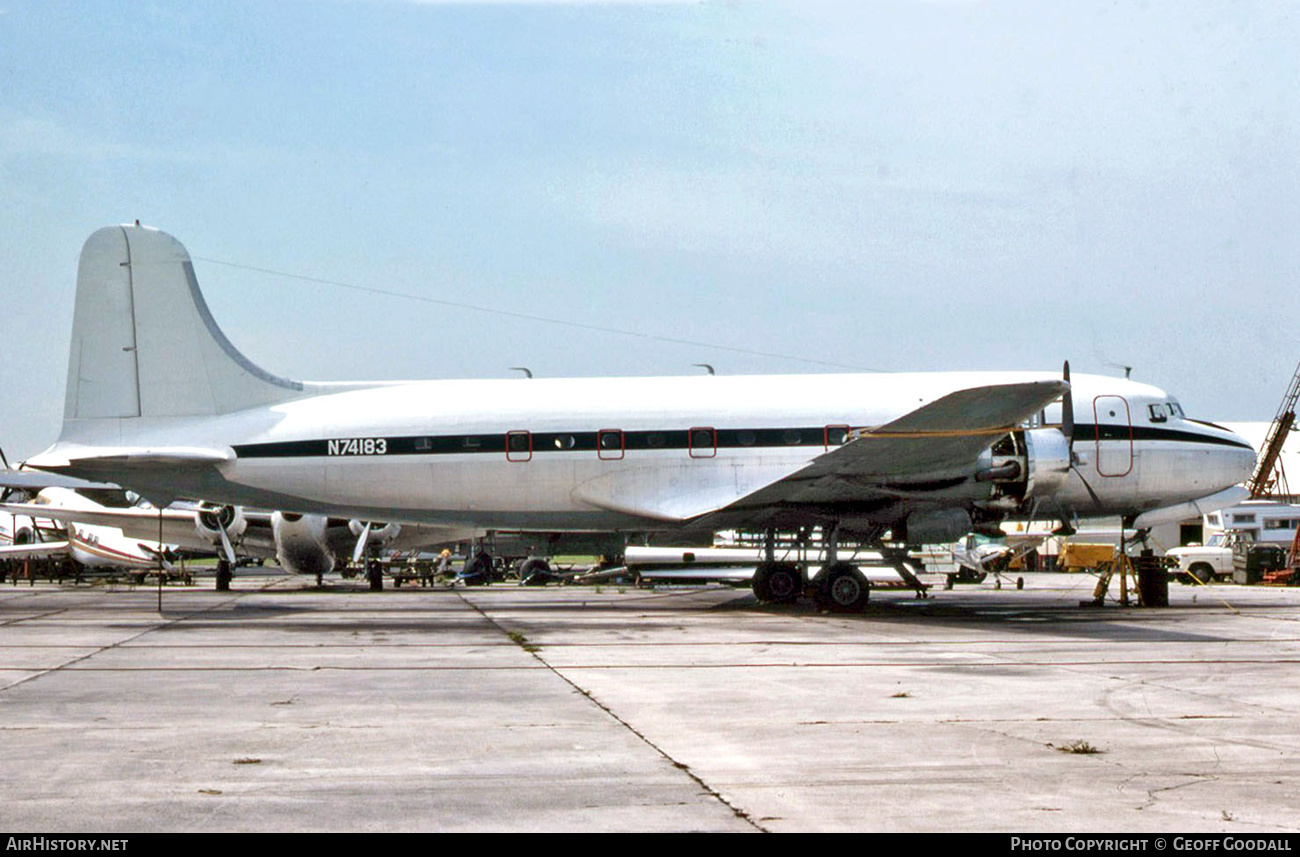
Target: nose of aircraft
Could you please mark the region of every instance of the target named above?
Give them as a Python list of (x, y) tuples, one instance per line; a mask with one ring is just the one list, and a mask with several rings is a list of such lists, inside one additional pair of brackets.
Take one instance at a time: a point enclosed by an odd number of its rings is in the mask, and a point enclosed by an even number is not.
[(1233, 432), (1229, 432), (1230, 438), (1236, 445), (1232, 446), (1227, 453), (1229, 460), (1228, 468), (1236, 475), (1234, 485), (1246, 481), (1253, 475), (1257, 462), (1257, 454), (1251, 444), (1239, 435)]
[(1207, 471), (1204, 475), (1209, 477), (1212, 470), (1214, 480), (1223, 488), (1244, 483), (1251, 478), (1256, 467), (1257, 453), (1251, 442), (1235, 432), (1221, 426), (1209, 423), (1196, 423), (1195, 430), (1201, 435), (1205, 444), (1202, 448), (1209, 457), (1206, 461)]

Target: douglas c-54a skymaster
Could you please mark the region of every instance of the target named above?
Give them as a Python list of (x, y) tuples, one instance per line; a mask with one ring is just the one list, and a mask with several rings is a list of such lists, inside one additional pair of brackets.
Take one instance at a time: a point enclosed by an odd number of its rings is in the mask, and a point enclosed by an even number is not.
[(819, 527), (827, 534), (828, 559), (814, 581), (768, 552), (755, 577), (754, 590), (763, 600), (786, 601), (808, 588), (831, 609), (858, 610), (867, 600), (868, 581), (853, 565), (835, 560), (840, 537), (901, 545), (948, 541), (1012, 515), (1046, 517), (1121, 515), (1140, 526), (1143, 513), (1211, 496), (1249, 477), (1256, 456), (1248, 443), (1225, 428), (1186, 419), (1176, 401), (1157, 388), (1121, 379), (1039, 373), (950, 373), (318, 383), (287, 380), (262, 370), (237, 351), (215, 323), (200, 292), (189, 255), (180, 243), (162, 231), (131, 225), (103, 228), (89, 237), (80, 257), (62, 436), (29, 465), (128, 486), (159, 503), (179, 496), (360, 519), (556, 533), (766, 530)]

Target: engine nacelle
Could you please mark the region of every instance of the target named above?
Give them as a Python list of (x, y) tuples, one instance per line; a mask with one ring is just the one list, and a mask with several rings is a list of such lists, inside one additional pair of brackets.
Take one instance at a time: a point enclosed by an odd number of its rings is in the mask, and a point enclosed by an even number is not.
[(335, 559), (328, 543), (328, 517), (312, 514), (303, 515), (277, 511), (272, 513), (270, 521), (276, 548), (277, 561), (284, 570), (291, 573), (318, 575), (329, 573), (335, 567)]
[(1053, 428), (1027, 430), (1024, 434), (1027, 457), (1027, 477), (1025, 481), (1025, 497), (1043, 497), (1053, 495), (1064, 487), (1068, 481), (1071, 464), (1071, 455), (1069, 442), (1060, 430)]
[(981, 454), (974, 477), (976, 482), (991, 483), (1000, 486), (991, 499), (1005, 503), (1018, 503), (1030, 497), (1050, 496), (1065, 486), (1068, 480), (1071, 461), (1069, 443), (1062, 432), (1055, 428), (1041, 428), (1015, 432)]
[(247, 522), (240, 506), (202, 504), (196, 516), (196, 528), (201, 536), (215, 544), (221, 544), (221, 534), (222, 530), (232, 542), (239, 540), (247, 528)]
[[(400, 524), (388, 523), (380, 525), (372, 522), (367, 537), (367, 545), (385, 545), (397, 537), (401, 530)], [(351, 519), (348, 524), (349, 530), (353, 536), (360, 537), (366, 526), (366, 522), (356, 519)]]

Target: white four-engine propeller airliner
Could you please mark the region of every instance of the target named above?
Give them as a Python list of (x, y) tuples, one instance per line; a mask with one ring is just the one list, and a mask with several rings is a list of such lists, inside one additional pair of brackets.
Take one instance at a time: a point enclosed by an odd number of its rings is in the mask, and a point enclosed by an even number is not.
[[(199, 290), (190, 257), (178, 240), (156, 229), (128, 225), (103, 228), (89, 237), (80, 258), (63, 427), (59, 440), (29, 465), (130, 487), (159, 503), (180, 496), (369, 520), (425, 523), (483, 531), (618, 532), (821, 527), (835, 539), (840, 533), (904, 544), (946, 541), (1009, 515), (1136, 517), (1217, 493), (1249, 477), (1256, 455), (1248, 443), (1222, 427), (1187, 419), (1176, 401), (1156, 387), (1109, 377), (1039, 373), (952, 373), (320, 383), (285, 380), (259, 368), (236, 350), (214, 321)], [(866, 600), (867, 580), (851, 565), (831, 561), (813, 586), (832, 608), (855, 609)], [(770, 550), (753, 584), (761, 598), (783, 601), (803, 589), (802, 572), (773, 560)]]

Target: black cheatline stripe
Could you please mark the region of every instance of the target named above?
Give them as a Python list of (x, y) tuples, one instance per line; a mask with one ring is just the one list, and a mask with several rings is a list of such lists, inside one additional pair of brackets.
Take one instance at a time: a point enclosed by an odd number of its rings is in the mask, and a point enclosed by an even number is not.
[[(592, 452), (598, 450), (598, 441), (603, 438), (606, 452), (620, 449), (617, 430), (603, 429), (598, 431), (476, 434), (433, 436), (367, 437), (358, 439), (383, 442), (385, 451), (330, 452), (331, 440), (323, 439), (237, 445), (233, 447), (239, 458), (339, 457), (505, 453), (508, 445), (512, 454), (552, 452)], [(627, 451), (657, 450), (710, 450), (714, 448), (710, 435), (716, 437), (716, 449), (827, 447), (827, 426), (814, 427), (735, 429), (680, 429), (656, 431), (623, 431), (621, 448)], [(1187, 431), (1139, 426), (1075, 424), (1075, 442), (1114, 441), (1150, 441), (1186, 442), (1252, 448), (1246, 443)], [(844, 426), (830, 426), (830, 447), (843, 443)], [(335, 445), (356, 438), (333, 439)], [(692, 443), (692, 430), (698, 435)]]
[[(509, 448), (512, 453), (570, 452), (592, 452), (598, 449), (598, 440), (604, 439), (606, 451), (673, 450), (711, 450), (716, 448), (826, 447), (828, 427), (814, 427), (763, 429), (717, 429), (703, 428), (654, 431), (623, 431), (611, 430), (572, 432), (522, 432), (433, 436), (371, 437), (333, 439), (336, 446), (351, 440), (371, 441), (368, 452), (361, 444), (353, 451), (331, 452), (331, 440), (325, 439), (237, 445), (233, 447), (239, 458), (322, 457), (351, 457), (365, 455), (421, 455), (503, 453)], [(846, 432), (843, 425), (829, 427), (831, 446), (842, 444)], [(378, 452), (374, 442), (383, 441), (384, 452)]]
[(1146, 441), (1153, 440), (1175, 442), (1185, 442), (1227, 446), (1249, 449), (1253, 451), (1253, 447), (1246, 442), (1185, 431), (1146, 426), (1129, 426), (1104, 424), (1099, 426), (1095, 425), (1076, 424), (1074, 437), (1076, 441), (1111, 440), (1125, 441), (1131, 439), (1135, 441)]

